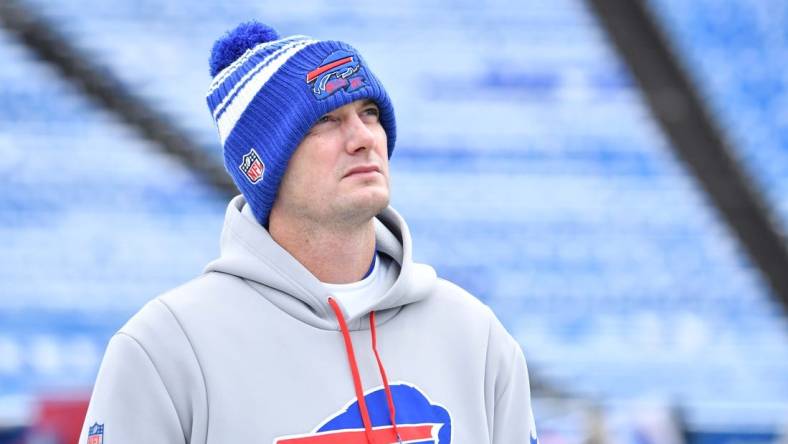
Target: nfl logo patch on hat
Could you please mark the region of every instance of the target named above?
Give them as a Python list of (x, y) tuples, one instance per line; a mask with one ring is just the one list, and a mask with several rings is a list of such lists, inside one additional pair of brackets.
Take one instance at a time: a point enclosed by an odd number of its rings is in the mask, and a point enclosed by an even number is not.
[(89, 427), (89, 431), (87, 439), (87, 444), (103, 444), (103, 437), (104, 425), (102, 424), (94, 423), (94, 425)]
[(250, 182), (254, 184), (261, 180), (265, 171), (265, 166), (253, 147), (248, 153), (243, 156), (241, 165), (239, 165), (240, 170), (242, 171)]

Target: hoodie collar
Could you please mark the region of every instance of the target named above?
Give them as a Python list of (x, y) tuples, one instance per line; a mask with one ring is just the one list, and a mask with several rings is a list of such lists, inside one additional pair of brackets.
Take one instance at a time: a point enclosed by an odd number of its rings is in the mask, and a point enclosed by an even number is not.
[[(204, 271), (225, 273), (244, 279), (266, 299), (296, 319), (318, 328), (336, 330), (338, 326), (336, 317), (328, 302), (330, 295), (326, 287), (310, 272), (274, 240), (264, 227), (242, 215), (241, 210), (245, 202), (243, 195), (237, 195), (228, 205), (221, 237), (219, 258), (209, 263)], [(394, 284), (387, 292), (369, 300), (367, 308), (362, 315), (348, 319), (348, 327), (352, 330), (368, 328), (362, 320), (372, 311), (377, 311), (378, 323), (383, 323), (397, 313), (402, 306), (427, 298), (436, 282), (435, 271), (429, 266), (413, 262), (410, 232), (403, 218), (391, 207), (387, 207), (374, 220), (377, 250), (393, 258), (400, 265), (400, 273)]]

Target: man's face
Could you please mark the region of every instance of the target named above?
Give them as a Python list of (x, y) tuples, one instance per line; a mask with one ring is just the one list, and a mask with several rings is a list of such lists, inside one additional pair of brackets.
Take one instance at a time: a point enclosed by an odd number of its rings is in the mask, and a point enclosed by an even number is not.
[(372, 100), (354, 101), (322, 116), (300, 143), (290, 160), (278, 192), (272, 211), (289, 217), (306, 218), (321, 224), (339, 224), (362, 221), (375, 216), (389, 204), (389, 181), (387, 137), (379, 119), (380, 110)]

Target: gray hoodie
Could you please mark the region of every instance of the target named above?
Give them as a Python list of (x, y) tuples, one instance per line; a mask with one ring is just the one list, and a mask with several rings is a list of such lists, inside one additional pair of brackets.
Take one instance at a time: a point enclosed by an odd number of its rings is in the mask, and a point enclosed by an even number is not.
[(79, 443), (93, 444), (224, 443), (319, 444), (389, 443), (494, 444), (536, 443), (524, 353), (487, 306), (454, 284), (439, 278), (431, 267), (413, 262), (409, 230), (400, 215), (388, 207), (375, 220), (378, 252), (392, 257), (400, 266), (399, 276), (389, 291), (369, 300), (366, 315), (346, 319), (339, 304), (330, 302), (326, 287), (268, 235), (263, 227), (240, 214), (244, 199), (239, 195), (229, 203), (222, 235), (220, 257), (209, 264), (201, 276), (152, 300), (127, 322), (109, 342), (95, 385)]

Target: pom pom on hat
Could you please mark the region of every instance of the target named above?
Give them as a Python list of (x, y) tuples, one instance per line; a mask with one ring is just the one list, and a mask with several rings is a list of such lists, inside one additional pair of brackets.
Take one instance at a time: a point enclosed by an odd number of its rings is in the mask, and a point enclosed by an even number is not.
[(209, 63), (211, 76), (213, 77), (236, 60), (248, 50), (259, 44), (279, 39), (279, 35), (277, 31), (271, 27), (262, 23), (255, 21), (251, 21), (242, 23), (232, 30), (227, 32), (224, 36), (215, 42), (213, 46)]

